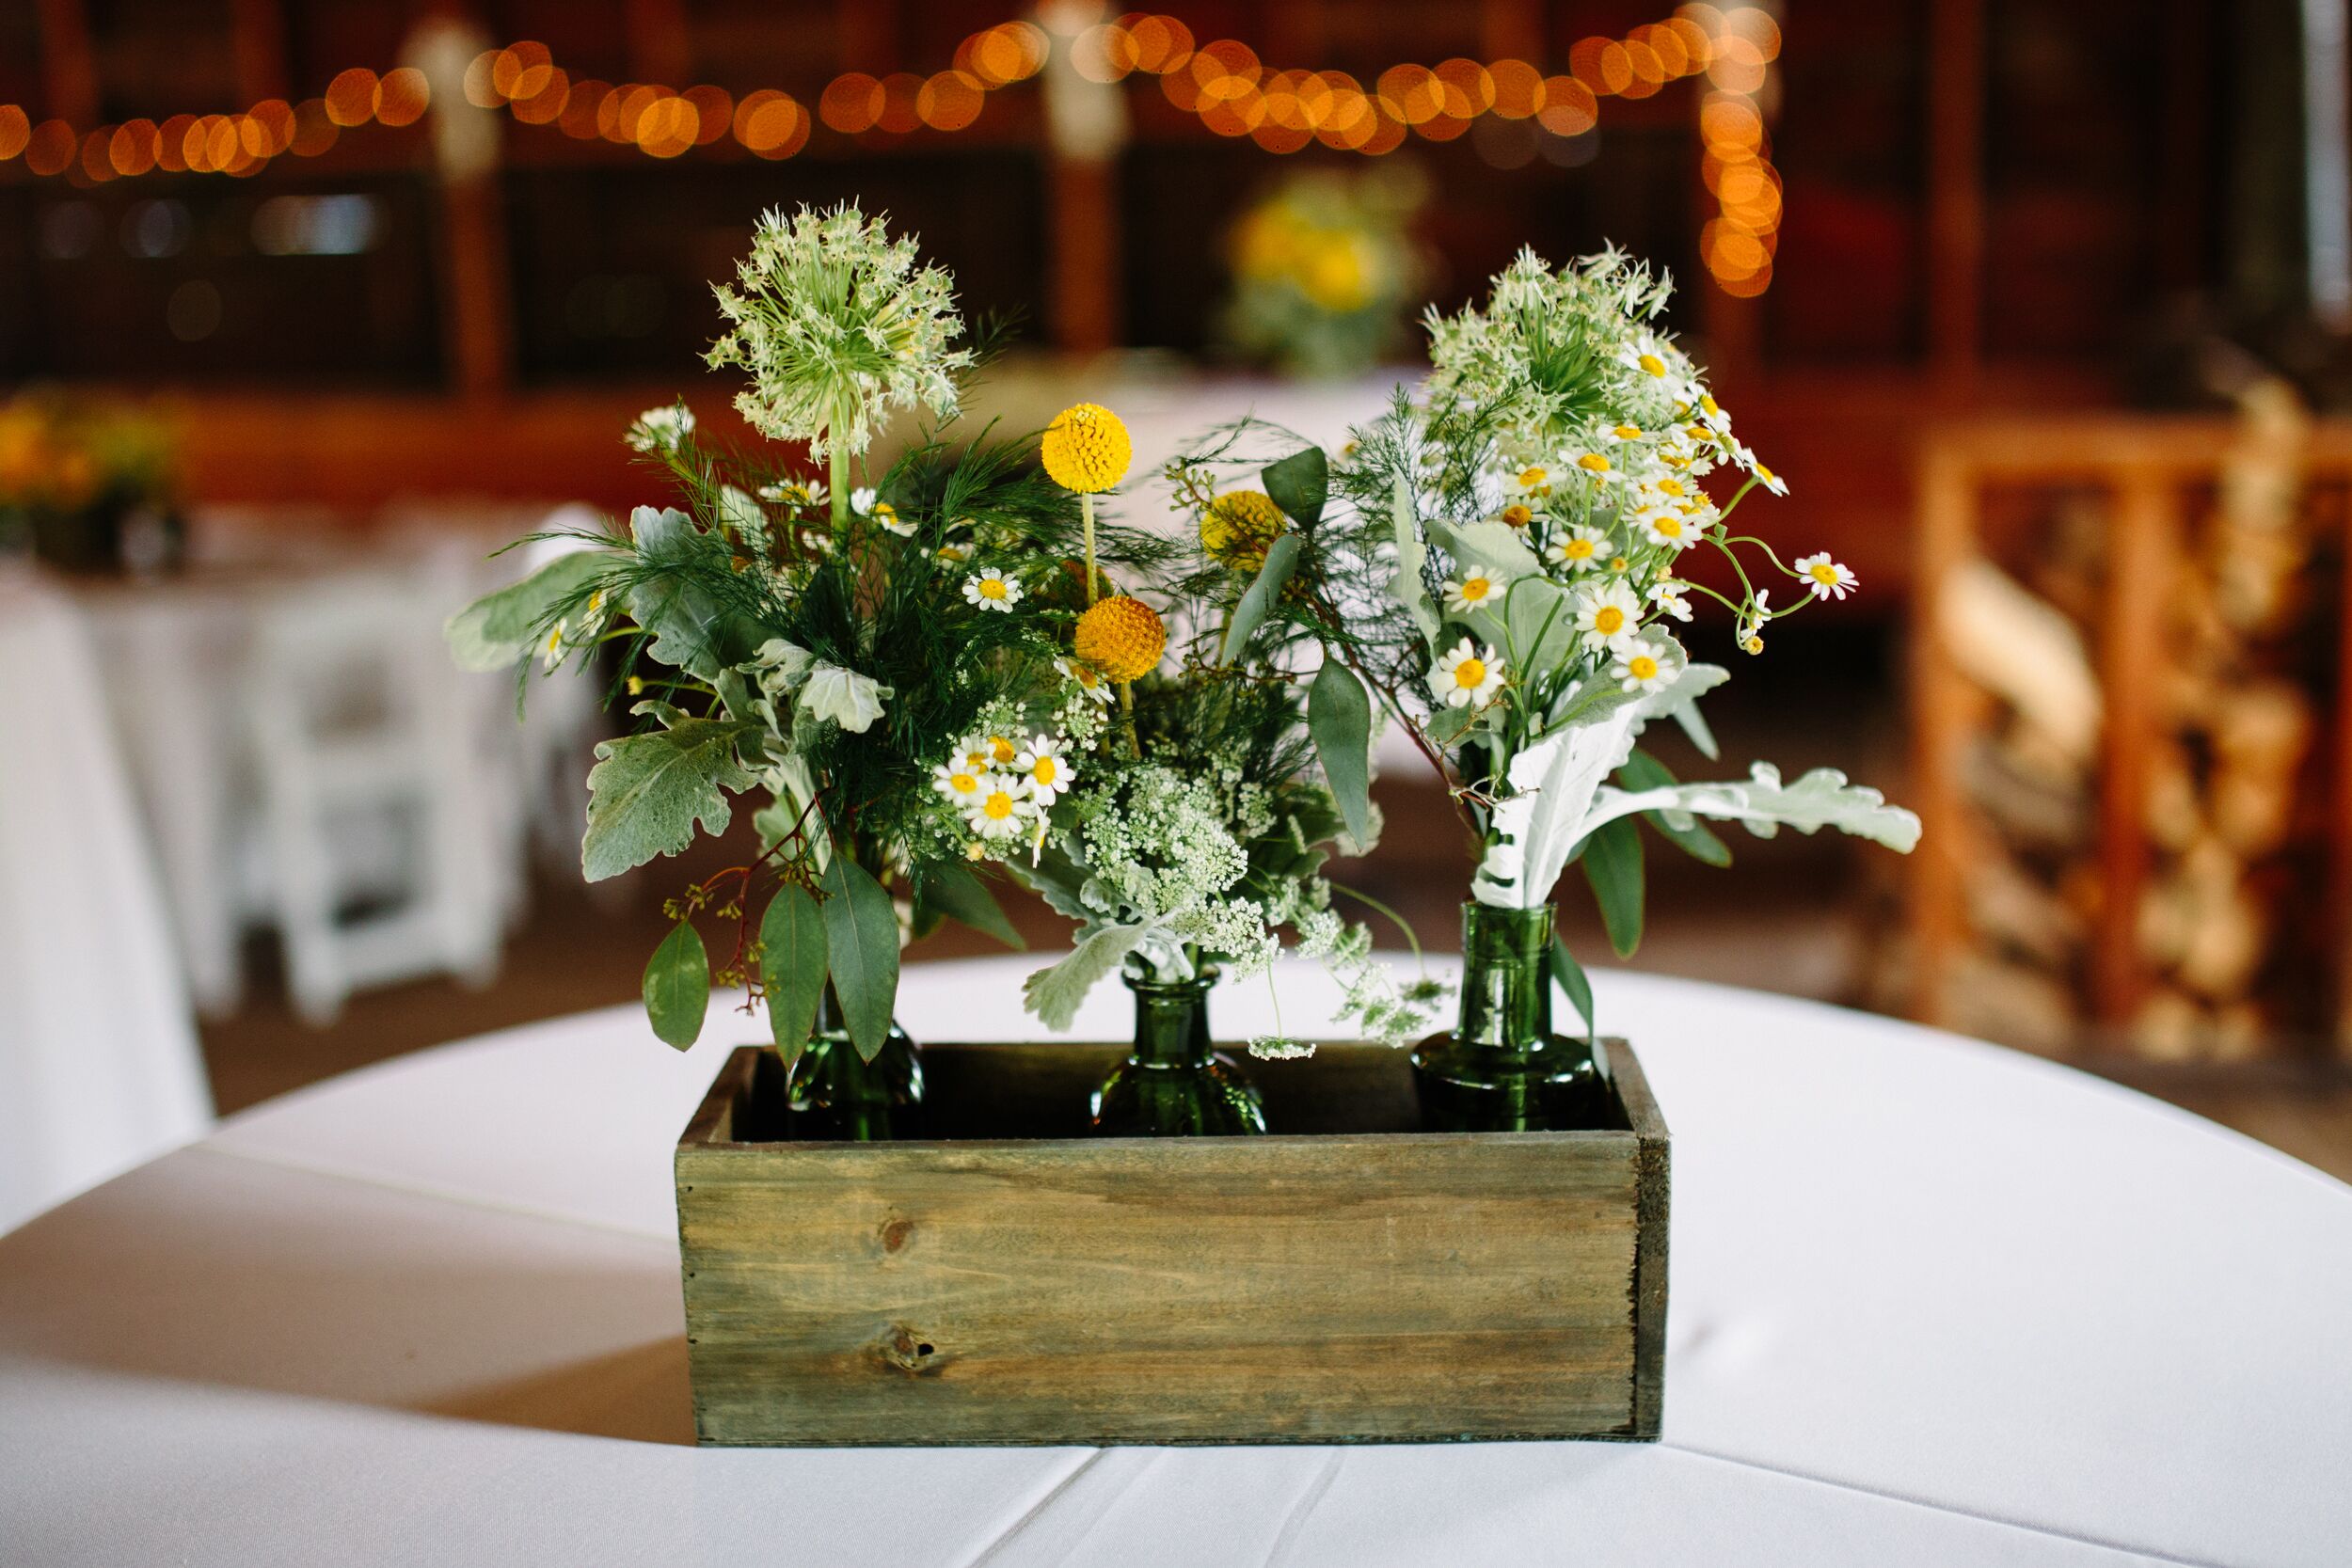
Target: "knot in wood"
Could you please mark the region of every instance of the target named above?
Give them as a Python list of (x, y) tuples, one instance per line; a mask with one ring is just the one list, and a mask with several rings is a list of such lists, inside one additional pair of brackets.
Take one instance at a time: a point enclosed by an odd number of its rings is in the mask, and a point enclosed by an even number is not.
[(913, 1222), (901, 1216), (893, 1216), (880, 1227), (879, 1238), (884, 1252), (894, 1254), (902, 1249), (912, 1235), (914, 1228)]
[(910, 1374), (922, 1375), (937, 1373), (944, 1362), (936, 1345), (904, 1324), (894, 1324), (878, 1348), (881, 1357), (885, 1363)]

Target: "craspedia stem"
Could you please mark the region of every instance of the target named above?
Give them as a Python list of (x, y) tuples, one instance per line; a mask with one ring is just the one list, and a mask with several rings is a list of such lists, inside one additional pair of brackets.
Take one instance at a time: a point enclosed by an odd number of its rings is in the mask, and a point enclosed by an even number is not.
[(1081, 496), (1086, 575), (1086, 602), (1090, 609), (1097, 601), (1096, 534), (1093, 493), (1082, 491)]

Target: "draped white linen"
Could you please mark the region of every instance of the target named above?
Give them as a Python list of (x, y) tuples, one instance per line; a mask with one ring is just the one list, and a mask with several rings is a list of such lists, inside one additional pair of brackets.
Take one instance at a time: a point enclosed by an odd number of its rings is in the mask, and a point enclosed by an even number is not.
[[(1603, 1027), (1633, 1037), (1675, 1136), (1669, 1349), (1662, 1442), (1169, 1449), (693, 1450), (669, 1163), (675, 1139), (727, 1048), (759, 1031), (716, 998), (703, 1044), (675, 1054), (626, 1009), (560, 1020), (417, 1055), (288, 1096), (0, 1241), (0, 1516), (26, 1562), (739, 1564), (1355, 1568), (1551, 1564), (2340, 1564), (2352, 1532), (2351, 1188), (2210, 1124), (2073, 1071), (1979, 1044), (1837, 1009), (1686, 982), (1597, 973)], [(1034, 958), (909, 967), (900, 1015), (916, 1038), (1025, 1037), (1016, 984)], [(1229, 1038), (1273, 1022), (1264, 979), (1222, 988), (1214, 1006)], [(1334, 998), (1319, 974), (1281, 973), (1283, 1022), (1311, 1035)], [(1098, 991), (1077, 1027), (1096, 1038), (1125, 1027), (1118, 988)]]

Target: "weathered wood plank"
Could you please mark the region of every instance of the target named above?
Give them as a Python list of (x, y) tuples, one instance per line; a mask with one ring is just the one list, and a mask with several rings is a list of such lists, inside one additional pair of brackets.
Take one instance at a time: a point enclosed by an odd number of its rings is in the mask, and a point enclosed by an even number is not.
[[(776, 1086), (749, 1048), (731, 1058), (677, 1148), (680, 1231), (698, 1430), (707, 1444), (1062, 1443), (1380, 1440), (1657, 1434), (1665, 1292), (1665, 1128), (1630, 1051), (1609, 1043), (1624, 1127), (1592, 1132), (1491, 1135), (1354, 1130), (1412, 1125), (1409, 1067), (1396, 1052), (1327, 1046), (1311, 1061), (1255, 1068), (1273, 1118), (1286, 1102), (1330, 1131), (1254, 1138), (1096, 1140), (1052, 1133), (1082, 1131), (1084, 1096), (1119, 1050), (1087, 1046), (927, 1047), (926, 1065), (946, 1137), (890, 1145), (730, 1142), (739, 1130), (778, 1125), (756, 1102)], [(961, 1131), (1011, 1126), (1032, 1137), (958, 1137)]]

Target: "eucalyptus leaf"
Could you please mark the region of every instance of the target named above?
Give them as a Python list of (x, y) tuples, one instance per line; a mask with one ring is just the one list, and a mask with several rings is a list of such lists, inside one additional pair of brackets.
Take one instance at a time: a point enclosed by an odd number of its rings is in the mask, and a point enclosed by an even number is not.
[(1304, 527), (1311, 527), (1318, 523), (1328, 498), (1328, 467), (1325, 451), (1311, 446), (1263, 467), (1260, 479), (1268, 496), (1286, 515)]
[(1310, 733), (1350, 837), (1359, 845), (1369, 845), (1372, 835), (1370, 787), (1372, 707), (1369, 696), (1359, 679), (1327, 650), (1325, 662), (1309, 689), (1307, 708)]
[(1115, 971), (1153, 928), (1149, 923), (1099, 926), (1078, 942), (1071, 953), (1053, 965), (1030, 974), (1024, 982), (1025, 1006), (1056, 1032), (1069, 1030), (1083, 1001), (1093, 986)]
[(804, 1048), (812, 1033), (828, 974), (828, 938), (818, 901), (799, 883), (785, 883), (772, 897), (761, 921), (761, 975), (772, 1037), (788, 1067)]
[(1610, 942), (1619, 957), (1630, 957), (1639, 945), (1644, 923), (1644, 870), (1641, 839), (1633, 822), (1627, 817), (1606, 823), (1592, 833), (1582, 848), (1579, 861), (1597, 898)]
[(1301, 546), (1298, 536), (1286, 533), (1270, 543), (1262, 568), (1232, 611), (1219, 653), (1219, 664), (1231, 665), (1269, 613), (1295, 569)]
[(997, 940), (1009, 948), (1022, 951), (1026, 945), (987, 887), (965, 864), (951, 861), (936, 861), (916, 866), (914, 875), (914, 907), (918, 927), (926, 917), (946, 916)]
[(1597, 1014), (1589, 978), (1562, 938), (1555, 934), (1550, 956), (1551, 973), (1584, 1023), (1588, 1040), (1597, 1041)]
[(878, 881), (846, 852), (834, 854), (821, 881), (827, 895), (822, 906), (830, 972), (848, 1032), (861, 1058), (871, 1062), (884, 1045), (891, 1024), (899, 974), (898, 926), (890, 897)]
[(663, 1041), (681, 1051), (691, 1047), (698, 1036), (708, 1006), (710, 983), (707, 957), (704, 942), (691, 921), (680, 921), (657, 947), (645, 969), (643, 980), (643, 998), (653, 1031)]
[(692, 843), (698, 825), (715, 836), (725, 832), (733, 815), (726, 793), (748, 788), (756, 781), (738, 759), (738, 745), (756, 726), (739, 721), (676, 716), (672, 725), (598, 743), (588, 781), (590, 794), (582, 848), (582, 873), (590, 882), (606, 879), (662, 855), (675, 854)]
[(456, 664), (469, 671), (495, 671), (508, 668), (533, 652), (541, 641), (544, 626), (559, 606), (577, 595), (614, 562), (610, 551), (585, 548), (563, 554), (518, 581), (482, 597), (447, 619), (443, 632)]

